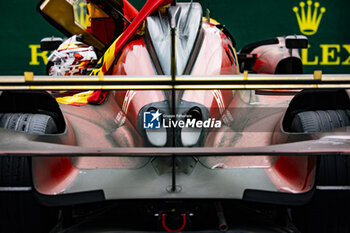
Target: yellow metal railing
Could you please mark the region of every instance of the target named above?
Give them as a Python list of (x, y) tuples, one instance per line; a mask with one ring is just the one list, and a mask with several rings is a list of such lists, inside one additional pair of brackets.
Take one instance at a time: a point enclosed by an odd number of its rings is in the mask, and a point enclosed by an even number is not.
[(29, 72), (25, 72), (24, 76), (0, 76), (0, 90), (120, 90), (124, 89), (165, 90), (169, 89), (173, 90), (196, 89), (255, 89), (296, 89), (329, 88), (350, 88), (350, 75), (322, 75), (322, 71), (315, 71), (313, 75), (261, 75), (244, 73), (239, 75), (203, 76), (177, 76), (174, 81), (170, 76), (140, 76), (136, 77), (130, 76), (64, 76), (57, 77), (49, 76), (36, 76)]

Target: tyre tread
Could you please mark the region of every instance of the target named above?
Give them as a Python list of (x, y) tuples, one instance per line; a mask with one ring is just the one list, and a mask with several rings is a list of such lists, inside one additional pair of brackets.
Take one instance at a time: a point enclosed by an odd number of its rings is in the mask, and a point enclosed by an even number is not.
[[(333, 129), (348, 126), (350, 125), (350, 110), (325, 110), (311, 111), (301, 112), (296, 115), (292, 123), (292, 127), (291, 127), (294, 132), (325, 132), (330, 131)], [(350, 158), (346, 156), (330, 156), (326, 155), (321, 157), (320, 161), (318, 179), (318, 185), (350, 185)]]

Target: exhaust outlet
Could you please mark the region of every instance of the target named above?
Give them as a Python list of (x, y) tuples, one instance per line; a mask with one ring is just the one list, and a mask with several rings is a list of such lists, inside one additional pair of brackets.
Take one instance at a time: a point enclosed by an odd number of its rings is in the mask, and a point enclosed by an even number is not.
[[(188, 147), (196, 145), (202, 133), (202, 128), (198, 128), (195, 127), (191, 128), (183, 128), (181, 131), (181, 142), (183, 146)], [(203, 120), (202, 112), (200, 108), (196, 106), (194, 107), (192, 107), (187, 113), (188, 116), (191, 116), (187, 119), (198, 121), (199, 120)]]
[(228, 229), (228, 225), (227, 225), (223, 210), (222, 205), (220, 201), (216, 201), (215, 204), (218, 220), (219, 226), (219, 230), (223, 232), (226, 232)]

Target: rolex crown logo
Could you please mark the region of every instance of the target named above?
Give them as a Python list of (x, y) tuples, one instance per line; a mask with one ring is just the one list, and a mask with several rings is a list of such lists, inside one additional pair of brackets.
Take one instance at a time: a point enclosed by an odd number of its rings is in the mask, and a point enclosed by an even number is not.
[(300, 30), (304, 35), (312, 35), (316, 33), (318, 29), (320, 22), (324, 12), (326, 11), (326, 7), (321, 7), (319, 11), (320, 6), (319, 2), (315, 2), (313, 5), (314, 5), (313, 14), (312, 12), (312, 1), (310, 0), (308, 1), (307, 2), (307, 9), (305, 12), (305, 2), (300, 2), (301, 13), (300, 11), (299, 13), (299, 7), (295, 6), (293, 10), (296, 14), (296, 15)]

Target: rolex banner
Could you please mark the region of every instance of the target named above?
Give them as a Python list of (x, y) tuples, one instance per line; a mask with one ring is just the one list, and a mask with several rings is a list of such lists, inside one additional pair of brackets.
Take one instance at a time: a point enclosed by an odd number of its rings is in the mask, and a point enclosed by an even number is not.
[(211, 1), (206, 1), (211, 9), (211, 14), (228, 27), (236, 39), (239, 48), (249, 43), (259, 40), (273, 38), (274, 36), (298, 34), (307, 36), (309, 40), (309, 48), (301, 50), (301, 55), (305, 73), (311, 73), (315, 70), (321, 70), (325, 73), (350, 73), (350, 29), (349, 25), (350, 19), (350, 1), (346, 0), (334, 0), (330, 1), (322, 0), (317, 1), (295, 0), (265, 0), (231, 1)]
[[(300, 51), (304, 67), (304, 73), (310, 73), (316, 70), (321, 70), (325, 73), (350, 73), (350, 29), (349, 25), (350, 19), (350, 0), (322, 0), (316, 1), (294, 0), (221, 0), (217, 1), (211, 0), (200, 0), (205, 15), (209, 8), (210, 16), (226, 26), (237, 42), (237, 51), (245, 45), (257, 41), (273, 38), (278, 36), (299, 34), (307, 36), (309, 40), (309, 48)], [(2, 22), (0, 34), (1, 49), (0, 64), (0, 75), (17, 75), (30, 70), (36, 74), (45, 74), (48, 52), (40, 50), (40, 40), (44, 37), (64, 37), (61, 33), (44, 20), (35, 10), (39, 0), (19, 0), (15, 1), (3, 1), (2, 6)], [(137, 9), (141, 9), (146, 0), (129, 0)]]

